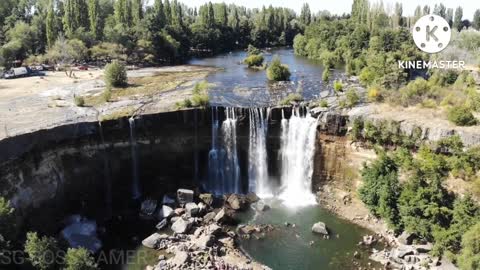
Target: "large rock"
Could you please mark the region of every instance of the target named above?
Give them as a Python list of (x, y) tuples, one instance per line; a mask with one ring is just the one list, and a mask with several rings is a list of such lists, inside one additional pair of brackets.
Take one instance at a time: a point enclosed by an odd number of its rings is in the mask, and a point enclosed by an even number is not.
[(187, 213), (190, 217), (194, 217), (199, 215), (200, 209), (197, 204), (193, 202), (190, 202), (185, 205), (186, 214)]
[(203, 220), (204, 223), (207, 224), (214, 220), (217, 214), (216, 213), (212, 211), (213, 212), (210, 212), (204, 215)]
[(415, 234), (404, 231), (401, 235), (397, 237), (399, 243), (406, 245), (411, 245), (413, 241), (416, 237)]
[(404, 245), (401, 245), (391, 251), (391, 257), (394, 258), (398, 258), (403, 259), (405, 256), (410, 255), (414, 255), (415, 251), (415, 250), (413, 247)]
[(179, 204), (184, 205), (190, 202), (193, 202), (194, 197), (194, 193), (193, 190), (183, 189), (178, 189), (177, 192), (177, 200)]
[(164, 218), (168, 218), (172, 216), (174, 214), (174, 210), (169, 206), (167, 205), (163, 205), (162, 208), (162, 215)]
[(212, 206), (214, 199), (213, 195), (209, 193), (204, 193), (199, 195), (199, 199), (204, 203), (209, 206)]
[(270, 206), (266, 204), (263, 200), (260, 200), (256, 202), (251, 205), (252, 209), (256, 210), (257, 211), (262, 212), (267, 210), (270, 209)]
[(182, 234), (188, 233), (193, 223), (194, 222), (190, 219), (179, 218), (173, 223), (171, 228), (175, 233)]
[(157, 201), (152, 199), (148, 199), (144, 201), (143, 201), (141, 205), (141, 214), (147, 216), (152, 216), (154, 213), (157, 207)]
[(244, 196), (240, 194), (232, 194), (228, 197), (227, 202), (231, 209), (236, 210), (242, 210), (246, 208), (247, 202)]
[(320, 234), (327, 235), (329, 234), (328, 230), (324, 222), (318, 222), (313, 225), (311, 231)]
[(146, 238), (142, 241), (142, 245), (149, 248), (156, 249), (158, 248), (162, 240), (167, 239), (168, 237), (168, 235), (164, 234), (155, 233)]
[(231, 214), (227, 209), (223, 208), (216, 214), (216, 215), (214, 219), (216, 222), (221, 223), (228, 223), (232, 222), (232, 218), (233, 219)]

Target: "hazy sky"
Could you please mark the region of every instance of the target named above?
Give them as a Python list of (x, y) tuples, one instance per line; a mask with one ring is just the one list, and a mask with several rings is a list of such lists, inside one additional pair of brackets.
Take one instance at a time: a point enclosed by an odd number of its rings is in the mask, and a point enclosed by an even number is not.
[[(287, 7), (291, 8), (299, 12), (303, 3), (308, 3), (314, 12), (321, 10), (327, 10), (334, 14), (350, 13), (353, 0), (211, 0), (212, 3), (217, 2), (233, 3), (251, 8), (257, 7), (258, 8), (269, 5)], [(417, 5), (421, 4), (422, 6), (427, 4), (433, 7), (437, 3), (442, 3), (449, 8), (455, 8), (459, 6), (463, 7), (464, 18), (471, 19), (473, 18), (473, 14), (476, 9), (480, 9), (480, 0), (396, 0), (383, 0), (385, 7), (393, 6), (395, 2), (399, 2), (403, 4), (404, 15), (413, 15), (415, 9)], [(209, 2), (204, 0), (178, 0), (190, 6), (198, 6), (207, 2)], [(372, 2), (379, 2), (377, 1), (371, 1)]]

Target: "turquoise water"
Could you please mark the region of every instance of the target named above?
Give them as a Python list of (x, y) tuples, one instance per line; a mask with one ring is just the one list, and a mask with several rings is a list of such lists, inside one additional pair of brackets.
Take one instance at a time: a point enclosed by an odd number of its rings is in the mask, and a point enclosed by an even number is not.
[[(370, 232), (356, 225), (341, 219), (316, 205), (293, 209), (284, 207), (280, 203), (274, 202), (271, 210), (269, 210), (256, 216), (248, 222), (248, 217), (244, 217), (244, 223), (263, 224), (270, 224), (275, 225), (277, 229), (269, 233), (263, 238), (258, 240), (253, 237), (248, 240), (242, 240), (242, 247), (256, 260), (276, 270), (321, 269), (358, 269), (359, 265), (368, 266), (369, 261), (367, 251), (357, 246), (363, 235), (370, 233)], [(330, 233), (330, 239), (325, 239), (320, 235), (311, 232), (312, 225), (320, 221), (325, 222)], [(353, 255), (355, 251), (359, 251), (361, 257), (354, 262)], [(295, 226), (285, 226), (285, 222), (295, 224)]]

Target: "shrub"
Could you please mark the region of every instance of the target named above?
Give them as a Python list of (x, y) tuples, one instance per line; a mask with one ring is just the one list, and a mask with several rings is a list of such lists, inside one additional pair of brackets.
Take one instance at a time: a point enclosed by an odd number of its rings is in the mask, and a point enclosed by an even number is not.
[(290, 105), (290, 104), (295, 102), (299, 102), (303, 101), (303, 96), (301, 94), (297, 93), (291, 93), (285, 98), (281, 101), (280, 100), (280, 105)]
[(327, 68), (325, 68), (322, 74), (322, 79), (324, 82), (328, 82), (330, 78), (331, 74), (330, 70)]
[(433, 99), (428, 98), (424, 100), (423, 100), (421, 104), (423, 106), (421, 107), (428, 108), (436, 108), (437, 106), (437, 102)]
[(102, 100), (106, 102), (109, 102), (111, 100), (112, 92), (110, 87), (107, 87), (102, 93)]
[(27, 239), (25, 243), (25, 251), (28, 255), (28, 259), (33, 266), (41, 270), (51, 269), (55, 269), (55, 262), (57, 261), (57, 257), (59, 253), (57, 242), (54, 238), (43, 236), (45, 237), (39, 237), (36, 232), (27, 232)]
[(261, 51), (257, 48), (254, 46), (250, 44), (249, 44), (247, 48), (247, 52), (248, 56), (255, 55), (260, 55), (261, 53)]
[(328, 102), (326, 101), (328, 100), (322, 99), (324, 100), (320, 100), (319, 105), (320, 107), (324, 108), (328, 108), (329, 106)]
[(465, 106), (455, 106), (448, 110), (448, 115), (447, 113), (448, 120), (459, 126), (471, 126), (476, 124), (477, 122), (476, 118), (473, 115), (471, 109)]
[(363, 140), (363, 136), (362, 133), (364, 126), (364, 120), (360, 117), (358, 117), (353, 120), (353, 122), (351, 132), (350, 131), (351, 139), (354, 141), (359, 141)]
[(280, 59), (276, 56), (271, 63), (267, 70), (267, 76), (269, 80), (274, 81), (286, 81), (290, 79), (290, 72), (288, 68), (288, 66), (281, 64)]
[(382, 98), (379, 87), (375, 86), (372, 86), (368, 88), (368, 90), (367, 97), (368, 101), (373, 102), (378, 102), (382, 100)]
[(74, 96), (74, 103), (76, 106), (81, 107), (85, 106), (85, 98), (81, 96)]
[(333, 86), (335, 93), (339, 94), (338, 93), (343, 91), (343, 85), (341, 81), (339, 81), (335, 80), (333, 84)]
[(376, 75), (374, 71), (371, 68), (367, 67), (361, 70), (359, 77), (359, 79), (362, 85), (367, 86), (371, 84), (375, 81), (376, 77)]
[(117, 61), (113, 61), (113, 62), (107, 65), (104, 72), (106, 85), (110, 87), (123, 87), (127, 85), (127, 76), (126, 69), (124, 65)]
[(193, 107), (203, 107), (207, 106), (209, 102), (209, 98), (208, 94), (197, 94), (193, 96), (191, 100), (191, 103)]
[(177, 102), (176, 104), (176, 108), (178, 109), (189, 108), (193, 106), (192, 101), (189, 99), (187, 98), (185, 99), (181, 102)]
[(89, 251), (83, 248), (69, 248), (67, 251), (65, 258), (65, 262), (66, 266), (65, 270), (94, 270), (98, 269), (94, 259), (91, 255)]
[(352, 107), (356, 105), (360, 100), (360, 99), (359, 95), (358, 95), (356, 90), (352, 88), (349, 88), (346, 93), (346, 97), (347, 107), (351, 108)]
[(245, 65), (246, 63), (248, 67), (260, 67), (262, 66), (264, 61), (264, 57), (260, 54), (261, 55), (251, 55), (247, 57), (244, 61)]

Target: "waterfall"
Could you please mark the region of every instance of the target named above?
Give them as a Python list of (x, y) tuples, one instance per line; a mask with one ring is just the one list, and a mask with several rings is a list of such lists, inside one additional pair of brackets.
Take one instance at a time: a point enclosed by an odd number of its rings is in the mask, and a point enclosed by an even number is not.
[(129, 118), (130, 134), (131, 155), (132, 161), (132, 197), (133, 199), (137, 199), (141, 196), (139, 179), (138, 172), (138, 162), (137, 147), (137, 143), (135, 135), (135, 120), (133, 117)]
[(101, 146), (103, 154), (104, 169), (105, 187), (105, 199), (106, 207), (107, 215), (106, 213), (107, 218), (110, 218), (112, 214), (113, 210), (112, 209), (112, 185), (111, 176), (110, 163), (108, 154), (107, 149), (105, 144), (105, 140), (103, 130), (102, 124), (99, 120), (98, 125), (99, 123), (99, 130), (101, 142)]
[(269, 184), (266, 141), (268, 125), (268, 120), (270, 112), (270, 108), (266, 109), (262, 108), (249, 108), (249, 120), (250, 124), (249, 129), (249, 166), (248, 170), (249, 178), (249, 191), (257, 193), (259, 196), (264, 197), (272, 196), (271, 186)]
[(226, 161), (225, 172), (226, 180), (228, 181), (225, 185), (227, 188), (226, 192), (235, 193), (241, 193), (240, 176), (240, 170), (238, 158), (237, 147), (237, 135), (236, 131), (237, 119), (236, 115), (235, 108), (226, 108), (225, 111), (226, 118), (222, 124), (223, 144), (226, 150)]
[(236, 125), (237, 121), (235, 109), (233, 108), (225, 108), (225, 119), (223, 122), (220, 131), (220, 122), (218, 114), (218, 108), (212, 108), (212, 135), (211, 150), (209, 151), (208, 166), (208, 178), (207, 189), (217, 195), (221, 195), (227, 193), (241, 193), (240, 172), (237, 150), (236, 133)]
[(287, 205), (292, 206), (310, 205), (315, 203), (315, 198), (311, 191), (311, 182), (313, 170), (313, 160), (315, 149), (315, 145), (317, 120), (309, 115), (301, 116), (299, 109), (292, 111), (292, 115), (289, 120), (285, 119), (282, 111), (281, 132), (281, 177), (282, 191), (279, 198)]

